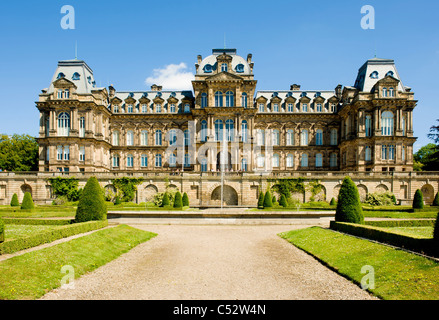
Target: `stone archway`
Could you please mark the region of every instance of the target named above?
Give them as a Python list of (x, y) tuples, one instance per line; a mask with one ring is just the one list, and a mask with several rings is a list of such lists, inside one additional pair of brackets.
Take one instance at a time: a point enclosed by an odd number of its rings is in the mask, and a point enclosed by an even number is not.
[(21, 193), (19, 198), (23, 198), (25, 193), (28, 192), (32, 195), (32, 190), (31, 186), (27, 184), (22, 184), (24, 185), (21, 185), (20, 189), (20, 193)]
[[(230, 206), (237, 206), (239, 203), (238, 198), (238, 194), (234, 188), (227, 185), (224, 185), (223, 192), (223, 205)], [(213, 191), (211, 195), (210, 204), (212, 205), (216, 205), (220, 206), (221, 204), (221, 186), (217, 186)]]
[(361, 184), (360, 183), (357, 187), (359, 193), (360, 199), (361, 202), (365, 202), (367, 197), (368, 191), (367, 187), (365, 185)]
[(433, 186), (429, 184), (424, 184), (426, 185), (422, 186), (421, 190), (423, 194), (423, 199), (426, 205), (427, 204), (432, 204), (434, 199), (435, 193), (434, 195), (434, 190)]
[(375, 192), (382, 193), (389, 191), (389, 190), (387, 186), (383, 184), (379, 184), (375, 189)]
[(158, 190), (156, 186), (151, 184), (147, 186), (146, 186), (144, 190), (144, 196), (145, 202), (150, 202), (154, 201), (154, 197), (158, 192)]

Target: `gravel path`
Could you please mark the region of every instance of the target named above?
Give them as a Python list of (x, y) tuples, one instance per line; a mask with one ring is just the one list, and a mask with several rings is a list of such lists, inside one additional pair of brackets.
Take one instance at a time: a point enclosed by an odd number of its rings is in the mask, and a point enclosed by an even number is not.
[(75, 281), (75, 289), (58, 289), (48, 293), (41, 299), (149, 299), (166, 300), (170, 299), (233, 300), (271, 300), (316, 299), (320, 300), (333, 299), (374, 299), (369, 294), (347, 280), (322, 265), (313, 258), (277, 236), (279, 232), (287, 231), (305, 226), (200, 226), (178, 225), (134, 225), (134, 227), (158, 233), (157, 237), (133, 249), (119, 258)]

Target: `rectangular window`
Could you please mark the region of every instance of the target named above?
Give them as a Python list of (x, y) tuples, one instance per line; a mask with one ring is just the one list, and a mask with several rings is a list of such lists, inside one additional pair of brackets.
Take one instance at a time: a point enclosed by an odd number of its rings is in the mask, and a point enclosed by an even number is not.
[(148, 111), (148, 105), (146, 104), (142, 104), (142, 113), (147, 113)]
[(79, 136), (81, 137), (85, 137), (85, 117), (80, 117), (79, 124)]
[(365, 161), (369, 161), (373, 160), (371, 159), (372, 151), (371, 153), (371, 148), (370, 146), (366, 146), (365, 151)]
[(382, 145), (382, 160), (386, 160), (388, 155), (387, 156), (388, 148), (387, 150), (387, 145)]
[(259, 112), (264, 112), (264, 108), (265, 110), (264, 105), (265, 104), (260, 103), (262, 104), (259, 104)]
[(319, 102), (316, 106), (316, 112), (322, 112), (322, 104), (320, 103)]
[(170, 113), (175, 113), (176, 111), (176, 105), (175, 104), (171, 104), (169, 110)]
[(85, 161), (85, 147), (83, 146), (81, 146), (79, 150), (79, 161)]
[(304, 103), (302, 105), (302, 112), (308, 112), (308, 104)]
[(57, 160), (63, 160), (63, 147), (61, 146), (57, 146)]
[(371, 137), (372, 135), (372, 117), (369, 115), (367, 115), (365, 121), (365, 131), (366, 137)]
[(127, 108), (127, 113), (133, 113), (133, 105), (131, 104), (129, 104)]
[(294, 112), (294, 104), (290, 103), (289, 103), (287, 108), (288, 112)]
[(388, 148), (388, 160), (395, 160), (395, 145), (389, 145)]
[(273, 107), (272, 112), (279, 112), (279, 104), (273, 104)]
[(64, 146), (64, 160), (70, 160), (70, 153), (69, 146)]
[(58, 90), (57, 94), (57, 98), (59, 99), (62, 99), (63, 95), (63, 90)]
[(161, 113), (162, 108), (161, 104), (156, 104), (156, 113)]
[(142, 155), (141, 160), (141, 166), (143, 167), (147, 167), (148, 165), (148, 159), (146, 155)]

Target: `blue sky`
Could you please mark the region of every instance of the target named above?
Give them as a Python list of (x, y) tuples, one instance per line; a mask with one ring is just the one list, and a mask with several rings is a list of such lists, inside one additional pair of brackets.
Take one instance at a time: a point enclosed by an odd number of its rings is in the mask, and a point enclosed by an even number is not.
[[(1, 1), (0, 6), (0, 73), (0, 94), (1, 98), (0, 133), (23, 133), (38, 136), (38, 113), (35, 104), (42, 89), (48, 87), (59, 60), (75, 59), (75, 43), (78, 42), (78, 58), (86, 61), (93, 70), (98, 86), (114, 85), (118, 91), (148, 90), (147, 78), (156, 76), (153, 70), (164, 69), (170, 65), (181, 65), (174, 70), (178, 73), (194, 73), (197, 54), (208, 56), (213, 48), (224, 47), (224, 34), (227, 48), (237, 48), (239, 54), (246, 57), (249, 52), (253, 54), (255, 77), (258, 81), (257, 90), (286, 90), (294, 83), (300, 84), (304, 90), (333, 90), (338, 84), (353, 85), (359, 68), (367, 59), (375, 57), (394, 59), (404, 85), (412, 87), (419, 102), (414, 115), (415, 134), (418, 138), (417, 148), (431, 142), (427, 137), (429, 129), (439, 116), (436, 98), (438, 85), (439, 58), (438, 23), (439, 1), (361, 1), (357, 0), (343, 1), (258, 1), (240, 0), (206, 1), (180, 0), (165, 1), (42, 0), (38, 1)], [(363, 30), (360, 25), (362, 15), (360, 11), (363, 5), (372, 5), (375, 9), (375, 30)], [(63, 16), (60, 11), (63, 5), (72, 5), (75, 10), (75, 30), (63, 30), (59, 24)]]

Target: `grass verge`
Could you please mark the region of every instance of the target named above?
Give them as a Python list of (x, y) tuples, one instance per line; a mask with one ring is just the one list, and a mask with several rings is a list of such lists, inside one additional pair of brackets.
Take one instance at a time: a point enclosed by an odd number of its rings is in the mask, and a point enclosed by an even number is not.
[(92, 234), (50, 247), (28, 253), (0, 262), (0, 299), (36, 299), (61, 285), (61, 280), (66, 274), (61, 272), (62, 267), (68, 265), (73, 267), (75, 279), (113, 260), (138, 245), (156, 236), (156, 234), (124, 225), (98, 231)]
[(285, 239), (294, 245), (310, 254), (335, 271), (356, 283), (360, 285), (362, 278), (367, 275), (360, 272), (363, 266), (373, 266), (375, 276), (375, 288), (368, 290), (378, 297), (388, 300), (436, 300), (439, 296), (439, 262), (390, 247), (318, 227), (296, 230), (279, 234), (279, 236)]

